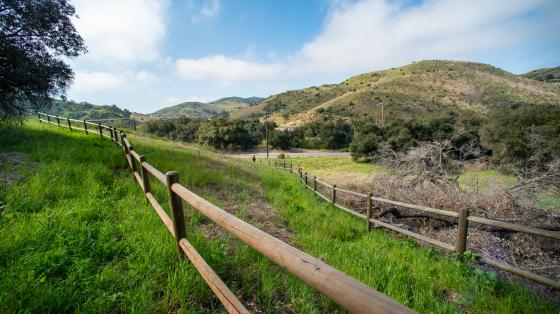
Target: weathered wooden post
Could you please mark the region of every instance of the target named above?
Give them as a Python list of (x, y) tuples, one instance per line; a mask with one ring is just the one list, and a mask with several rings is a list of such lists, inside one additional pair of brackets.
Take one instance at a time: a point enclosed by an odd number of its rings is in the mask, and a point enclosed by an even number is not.
[(333, 184), (332, 189), (332, 201), (331, 201), (333, 205), (336, 203), (336, 184)]
[(132, 117), (133, 125), (133, 129), (136, 131), (137, 130), (136, 123), (135, 119), (133, 118)]
[(461, 254), (461, 255), (465, 252), (466, 248), (468, 229), (468, 222), (467, 218), (469, 214), (469, 212), (467, 208), (462, 208), (459, 216), (458, 223), (458, 232), (456, 246), (456, 253)]
[(151, 193), (151, 187), (149, 174), (147, 170), (145, 168), (143, 164), (146, 160), (145, 156), (140, 156), (140, 161), (141, 175), (142, 177), (144, 194)]
[(69, 118), (67, 118), (67, 120), (68, 126), (70, 131), (72, 131), (71, 122)]
[(116, 128), (113, 128), (114, 140), (115, 144), (118, 145), (118, 140), (119, 136), (118, 131)]
[(47, 113), (46, 117), (47, 115), (47, 120), (50, 125), (50, 117)]
[(88, 133), (86, 120), (83, 120), (84, 129), (86, 136)]
[(316, 178), (318, 177), (314, 176), (313, 178), (314, 184), (314, 186), (313, 189), (315, 193), (317, 190), (317, 182)]
[(289, 167), (291, 173), (293, 170), (293, 163), (294, 162), (290, 161), (290, 169)]
[(41, 117), (39, 112), (37, 112), (38, 120), (39, 118), (39, 123), (41, 123)]
[(366, 224), (367, 230), (369, 233), (372, 229), (372, 223), (371, 221), (373, 208), (372, 199), (372, 193), (368, 193), (367, 198), (367, 207)]
[(255, 164), (256, 161), (256, 157), (257, 156), (253, 155), (252, 159)]
[(56, 116), (57, 121), (57, 125), (60, 126), (60, 121), (58, 116)]
[(101, 139), (103, 137), (102, 128), (100, 123), (98, 123), (99, 132)]
[(109, 126), (109, 130), (112, 142), (113, 141), (115, 141), (114, 136), (114, 131), (112, 126)]
[(179, 176), (177, 172), (173, 171), (166, 172), (166, 183), (168, 191), (169, 201), (174, 229), (174, 234), (176, 242), (176, 247), (179, 259), (181, 260), (184, 258), (184, 254), (180, 246), (179, 242), (182, 238), (186, 238), (186, 231), (185, 222), (181, 198), (172, 190), (172, 185), (179, 182)]
[(306, 173), (305, 171), (304, 176), (304, 182), (306, 186), (308, 182), (308, 180), (307, 171)]

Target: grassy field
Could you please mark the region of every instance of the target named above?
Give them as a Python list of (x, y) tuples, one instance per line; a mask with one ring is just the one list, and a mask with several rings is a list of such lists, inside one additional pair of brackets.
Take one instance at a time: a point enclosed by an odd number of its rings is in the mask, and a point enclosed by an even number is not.
[[(178, 263), (172, 238), (142, 196), (141, 190), (132, 177), (120, 149), (106, 139), (30, 122), (24, 128), (1, 130), (0, 145), (3, 152), (18, 152), (38, 165), (26, 172), (26, 178), (1, 190), (0, 197), (8, 206), (0, 220), (0, 311), (4, 313), (25, 312), (171, 312), (191, 313), (224, 311), (190, 263)], [(419, 246), (414, 241), (397, 237), (380, 230), (367, 233), (363, 221), (337, 210), (308, 191), (292, 175), (246, 161), (225, 159), (204, 149), (161, 140), (130, 136), (135, 148), (161, 171), (178, 170), (184, 185), (223, 208), (298, 247), (419, 312), (448, 313), (460, 312), (481, 313), (554, 313), (560, 311), (560, 306), (533, 296), (519, 285), (503, 281), (491, 273), (470, 269), (468, 265), (433, 249)], [(189, 239), (237, 296), (251, 309), (271, 313), (295, 312), (300, 313), (342, 312), (338, 307), (246, 246), (233, 239), (186, 205), (187, 232)], [(154, 181), (154, 192), (161, 204), (166, 204), (165, 189)]]

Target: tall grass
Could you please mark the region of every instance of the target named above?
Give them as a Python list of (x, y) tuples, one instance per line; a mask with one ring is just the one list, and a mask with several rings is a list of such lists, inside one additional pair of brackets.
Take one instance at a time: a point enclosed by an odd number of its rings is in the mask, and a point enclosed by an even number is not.
[[(40, 165), (22, 181), (0, 192), (8, 207), (0, 221), (0, 312), (221, 312), (222, 307), (189, 262), (178, 262), (172, 238), (144, 199), (140, 188), (131, 175), (121, 149), (107, 140), (33, 122), (24, 127), (1, 131), (0, 144), (2, 151), (15, 151), (27, 154)], [(379, 230), (366, 234), (364, 222), (332, 207), (307, 191), (294, 177), (276, 170), (244, 161), (230, 160), (199, 148), (131, 136), (135, 149), (147, 157), (149, 162), (162, 171), (177, 170), (185, 186), (236, 215), (266, 229), (271, 225), (288, 227), (294, 245), (420, 312), (558, 312), (559, 307), (550, 302), (536, 298), (519, 285), (505, 282), (486, 272), (471, 270), (466, 263)], [(250, 308), (269, 313), (297, 312), (302, 313), (341, 312), (340, 308), (223, 231), (206, 218), (185, 205), (188, 238), (232, 290)], [(269, 208), (277, 214), (272, 221), (256, 220), (246, 208), (255, 203)], [(152, 179), (155, 195), (165, 208), (167, 204), (164, 187)]]

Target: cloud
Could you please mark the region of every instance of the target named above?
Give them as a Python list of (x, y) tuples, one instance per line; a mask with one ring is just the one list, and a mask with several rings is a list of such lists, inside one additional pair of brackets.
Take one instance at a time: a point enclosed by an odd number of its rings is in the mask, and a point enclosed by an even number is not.
[[(221, 9), (221, 7), (220, 0), (205, 0), (200, 9), (200, 11), (198, 15), (192, 17), (192, 21), (195, 23), (213, 18), (213, 17), (217, 16)], [(193, 7), (193, 3), (192, 2), (187, 5), (192, 8)]]
[(266, 79), (273, 79), (278, 75), (282, 67), (278, 64), (267, 64), (248, 61), (242, 59), (226, 57), (222, 55), (217, 55), (196, 59), (180, 59), (176, 61), (175, 68), (178, 74), (184, 78), (194, 80), (212, 80), (216, 81), (221, 85), (226, 86), (234, 82), (245, 81), (256, 81)]
[(74, 2), (79, 18), (74, 21), (78, 31), (84, 39), (89, 51), (85, 57), (97, 62), (111, 63), (122, 62), (130, 63), (152, 61), (160, 56), (162, 44), (166, 35), (165, 10), (168, 5), (168, 1), (148, 0), (98, 0), (94, 1), (88, 0), (79, 0)]
[(73, 90), (77, 92), (97, 92), (102, 91), (113, 90), (121, 88), (125, 85), (125, 79), (116, 75), (112, 73), (106, 72), (77, 72), (74, 83)]

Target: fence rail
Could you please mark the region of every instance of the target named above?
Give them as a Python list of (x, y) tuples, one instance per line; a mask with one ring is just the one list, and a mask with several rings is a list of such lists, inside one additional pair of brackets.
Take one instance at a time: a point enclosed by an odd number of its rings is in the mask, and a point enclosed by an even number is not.
[[(516, 232), (524, 233), (556, 240), (560, 240), (560, 232), (516, 224), (470, 215), (466, 209), (460, 212), (449, 211), (391, 200), (341, 188), (327, 183), (306, 172), (300, 167), (294, 167), (291, 161), (288, 165), (285, 160), (281, 162), (275, 161), (271, 163), (268, 159), (267, 165), (282, 169), (299, 176), (302, 183), (316, 194), (336, 207), (366, 221), (366, 226), (370, 231), (372, 223), (430, 244), (451, 252), (463, 255), (467, 248), (468, 228), (470, 222)], [(455, 246), (388, 223), (372, 217), (371, 202), (393, 205), (457, 219), (457, 236)], [(509, 265), (485, 256), (480, 256), (478, 261), (488, 264), (500, 269), (537, 282), (542, 283), (556, 289), (560, 289), (560, 282), (551, 279), (514, 266)], [(354, 210), (337, 203), (337, 192), (349, 194), (363, 199), (367, 205), (367, 216)], [(317, 188), (317, 183), (331, 190), (331, 195), (323, 195)], [(263, 163), (261, 158), (258, 163)]]
[[(233, 313), (249, 313), (242, 304), (190, 243), (187, 239), (182, 203), (184, 201), (211, 220), (279, 266), (331, 299), (345, 309), (353, 313), (413, 313), (410, 309), (370, 287), (363, 284), (321, 261), (243, 221), (192, 192), (179, 183), (179, 177), (176, 172), (170, 171), (164, 174), (146, 161), (146, 157), (138, 154), (128, 140), (125, 133), (110, 126), (97, 124), (97, 134), (109, 138), (123, 149), (135, 180), (140, 184), (146, 198), (175, 239), (177, 251), (180, 259), (186, 257), (190, 260), (228, 312)], [(171, 214), (171, 219), (152, 193), (150, 175), (167, 187)], [(73, 127), (69, 119), (38, 113), (39, 121), (66, 127), (72, 131)], [(60, 119), (67, 120), (67, 125), (60, 125)], [(51, 117), (56, 119), (57, 123), (49, 121)], [(82, 121), (86, 126), (88, 121)], [(88, 133), (87, 127), (84, 131)]]

